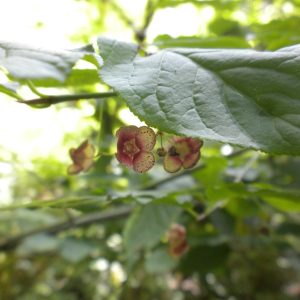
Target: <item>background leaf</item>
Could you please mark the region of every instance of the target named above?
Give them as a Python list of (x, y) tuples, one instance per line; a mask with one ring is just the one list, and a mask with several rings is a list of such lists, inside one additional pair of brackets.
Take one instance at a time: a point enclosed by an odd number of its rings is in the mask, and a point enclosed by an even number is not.
[(161, 49), (166, 48), (178, 47), (197, 48), (250, 48), (249, 44), (244, 38), (240, 37), (229, 36), (219, 37), (206, 37), (206, 38), (194, 36), (188, 37), (181, 37), (173, 38), (167, 35), (161, 35), (156, 38), (153, 44)]
[[(94, 55), (90, 53), (79, 51), (58, 50), (44, 49), (28, 45), (16, 43), (0, 41), (0, 66), (7, 70), (14, 78), (21, 79), (44, 79), (51, 78), (63, 82), (73, 66), (80, 59), (88, 55)], [(100, 64), (100, 59), (98, 61)]]
[(181, 209), (175, 206), (167, 205), (162, 205), (150, 204), (142, 207), (136, 210), (127, 223), (124, 233), (124, 238), (125, 246), (130, 256), (136, 251), (145, 248), (150, 248), (157, 244), (168, 229), (171, 224), (175, 219)]

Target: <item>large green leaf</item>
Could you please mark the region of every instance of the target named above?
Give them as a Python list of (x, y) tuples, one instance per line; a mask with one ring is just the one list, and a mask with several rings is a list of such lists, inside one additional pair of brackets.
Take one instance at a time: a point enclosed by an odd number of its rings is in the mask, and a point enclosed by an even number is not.
[(149, 125), (156, 127), (163, 131), (189, 136), (198, 137), (229, 143), (280, 154), (300, 154), (300, 70), (299, 66), (300, 58), (300, 45), (282, 49), (275, 52), (260, 52), (252, 50), (217, 49), (167, 49), (146, 57), (140, 57), (137, 53), (138, 47), (132, 44), (99, 38), (99, 46), (105, 62), (101, 74), (103, 80), (121, 94), (132, 111)]
[[(46, 79), (48, 78), (55, 79), (62, 82), (65, 80), (71, 69), (78, 60), (88, 55), (90, 56), (94, 56), (93, 54), (83, 51), (54, 50), (41, 48), (18, 43), (6, 42), (0, 41), (0, 67), (6, 69), (10, 75), (17, 79)], [(97, 61), (100, 62), (100, 57)]]

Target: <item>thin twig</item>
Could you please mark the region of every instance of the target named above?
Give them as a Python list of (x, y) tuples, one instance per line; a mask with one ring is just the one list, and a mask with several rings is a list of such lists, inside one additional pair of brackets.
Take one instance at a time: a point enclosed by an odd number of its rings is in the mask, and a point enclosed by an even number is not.
[(255, 152), (254, 154), (248, 161), (240, 172), (239, 172), (234, 180), (234, 183), (238, 183), (242, 181), (243, 179), (243, 178), (249, 170), (259, 157), (260, 153), (259, 152)]
[(201, 170), (206, 166), (203, 164), (201, 164), (196, 167), (192, 169), (183, 171), (184, 172), (178, 173), (175, 175), (164, 178), (158, 181), (152, 183), (143, 188), (142, 190), (149, 190), (154, 189), (161, 185), (165, 184), (178, 178), (183, 176), (191, 174), (197, 171)]
[(138, 42), (142, 45), (146, 38), (146, 33), (149, 26), (155, 13), (156, 7), (153, 0), (148, 0), (146, 5), (144, 18), (142, 27), (141, 28), (141, 29), (135, 31), (135, 36)]
[[(58, 234), (59, 232), (67, 230), (73, 228), (82, 227), (90, 225), (94, 223), (98, 223), (112, 220), (120, 218), (126, 217), (132, 212), (133, 208), (129, 206), (125, 206), (118, 209), (111, 210), (93, 213), (75, 218), (69, 219), (66, 221), (53, 225), (23, 233), (19, 235), (6, 240), (0, 243), (0, 251), (6, 251), (14, 249), (18, 244), (26, 238), (33, 235), (42, 233), (47, 234)], [(175, 179), (192, 173), (202, 169), (205, 165), (200, 165), (193, 169), (185, 171), (176, 175), (165, 178), (159, 181), (153, 183), (142, 189), (144, 190), (153, 189), (157, 187)]]
[(136, 27), (136, 26), (133, 21), (129, 18), (122, 8), (115, 2), (117, 1), (110, 1), (110, 5), (111, 5), (114, 11), (125, 24), (132, 29), (135, 35), (137, 34), (138, 30)]
[(33, 81), (28, 80), (26, 81), (28, 86), (32, 92), (36, 94), (38, 96), (42, 98), (44, 98), (48, 96), (44, 94), (43, 94), (37, 90), (37, 89), (32, 82)]
[(242, 155), (248, 152), (249, 151), (250, 151), (253, 149), (245, 148), (243, 149), (242, 149), (235, 151), (228, 155), (225, 155), (226, 158), (234, 158)]
[(69, 95), (53, 95), (44, 97), (30, 100), (18, 100), (17, 102), (29, 105), (39, 105), (41, 104), (46, 105), (50, 105), (71, 101), (77, 101), (83, 99), (96, 99), (112, 97), (117, 95), (117, 93), (112, 91), (109, 92), (93, 93), (73, 94)]
[(6, 251), (14, 249), (21, 241), (30, 236), (43, 233), (48, 234), (57, 234), (62, 231), (77, 227), (84, 227), (96, 223), (104, 222), (121, 218), (126, 217), (132, 212), (132, 207), (126, 206), (109, 211), (104, 211), (90, 214), (76, 218), (73, 218), (70, 223), (70, 220), (66, 221), (53, 225), (42, 228), (39, 228), (16, 236), (8, 239), (0, 243), (0, 251)]

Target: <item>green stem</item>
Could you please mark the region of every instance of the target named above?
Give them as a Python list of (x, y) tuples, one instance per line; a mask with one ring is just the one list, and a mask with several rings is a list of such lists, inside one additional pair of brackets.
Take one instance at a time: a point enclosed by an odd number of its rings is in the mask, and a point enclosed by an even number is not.
[(132, 207), (128, 206), (125, 206), (114, 209), (115, 210), (110, 210), (93, 213), (75, 218), (74, 217), (70, 223), (70, 220), (64, 221), (60, 223), (33, 230), (8, 239), (4, 241), (0, 242), (0, 251), (6, 251), (14, 249), (19, 243), (27, 237), (31, 236), (35, 234), (43, 233), (50, 234), (58, 234), (59, 232), (73, 228), (89, 226), (90, 224), (106, 222), (112, 220), (128, 217), (132, 211)]
[(144, 17), (143, 24), (140, 30), (136, 32), (136, 37), (140, 44), (142, 44), (146, 38), (146, 32), (151, 22), (155, 12), (156, 8), (156, 3), (153, 2), (156, 2), (152, 0), (148, 0), (146, 5)]
[(84, 99), (97, 99), (106, 98), (110, 97), (117, 96), (117, 92), (109, 91), (111, 92), (93, 93), (74, 94), (72, 95), (61, 95), (45, 96), (41, 98), (29, 100), (18, 100), (17, 102), (29, 105), (41, 105), (39, 104), (47, 105), (51, 105), (61, 103), (63, 102), (76, 101)]
[(165, 184), (176, 179), (186, 175), (189, 175), (197, 171), (201, 170), (206, 167), (205, 166), (204, 164), (199, 164), (198, 166), (192, 169), (186, 170), (182, 172), (175, 174), (177, 175), (172, 175), (163, 179), (160, 180), (152, 183), (143, 188), (139, 189), (142, 190), (151, 190), (156, 188), (161, 185)]
[(133, 22), (126, 14), (122, 8), (114, 1), (110, 1), (110, 5), (111, 5), (113, 9), (122, 21), (128, 26), (132, 28), (135, 33), (136, 31), (136, 30), (135, 26)]
[(26, 81), (28, 86), (33, 93), (42, 98), (44, 98), (48, 97), (48, 96), (39, 92), (34, 85), (30, 80), (28, 80)]
[(99, 130), (97, 136), (97, 140), (98, 152), (101, 153), (102, 151), (102, 138), (103, 120), (104, 102), (102, 98), (100, 102), (98, 108), (99, 106), (99, 115), (98, 119), (99, 125)]
[(254, 154), (245, 165), (241, 171), (239, 172), (234, 180), (234, 183), (238, 183), (242, 181), (247, 172), (249, 171), (252, 166), (258, 159), (260, 155), (260, 153), (259, 152), (255, 152)]

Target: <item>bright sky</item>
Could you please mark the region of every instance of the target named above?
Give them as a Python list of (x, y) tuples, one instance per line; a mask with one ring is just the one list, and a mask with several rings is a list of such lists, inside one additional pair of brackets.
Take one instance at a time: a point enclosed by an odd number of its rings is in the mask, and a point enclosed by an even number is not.
[(68, 36), (88, 25), (88, 19), (86, 14), (88, 7), (85, 1), (63, 0), (0, 0), (0, 39), (3, 40), (7, 39), (15, 41), (20, 41), (28, 43), (34, 43), (53, 46), (53, 42), (57, 46), (66, 47), (71, 46)]

